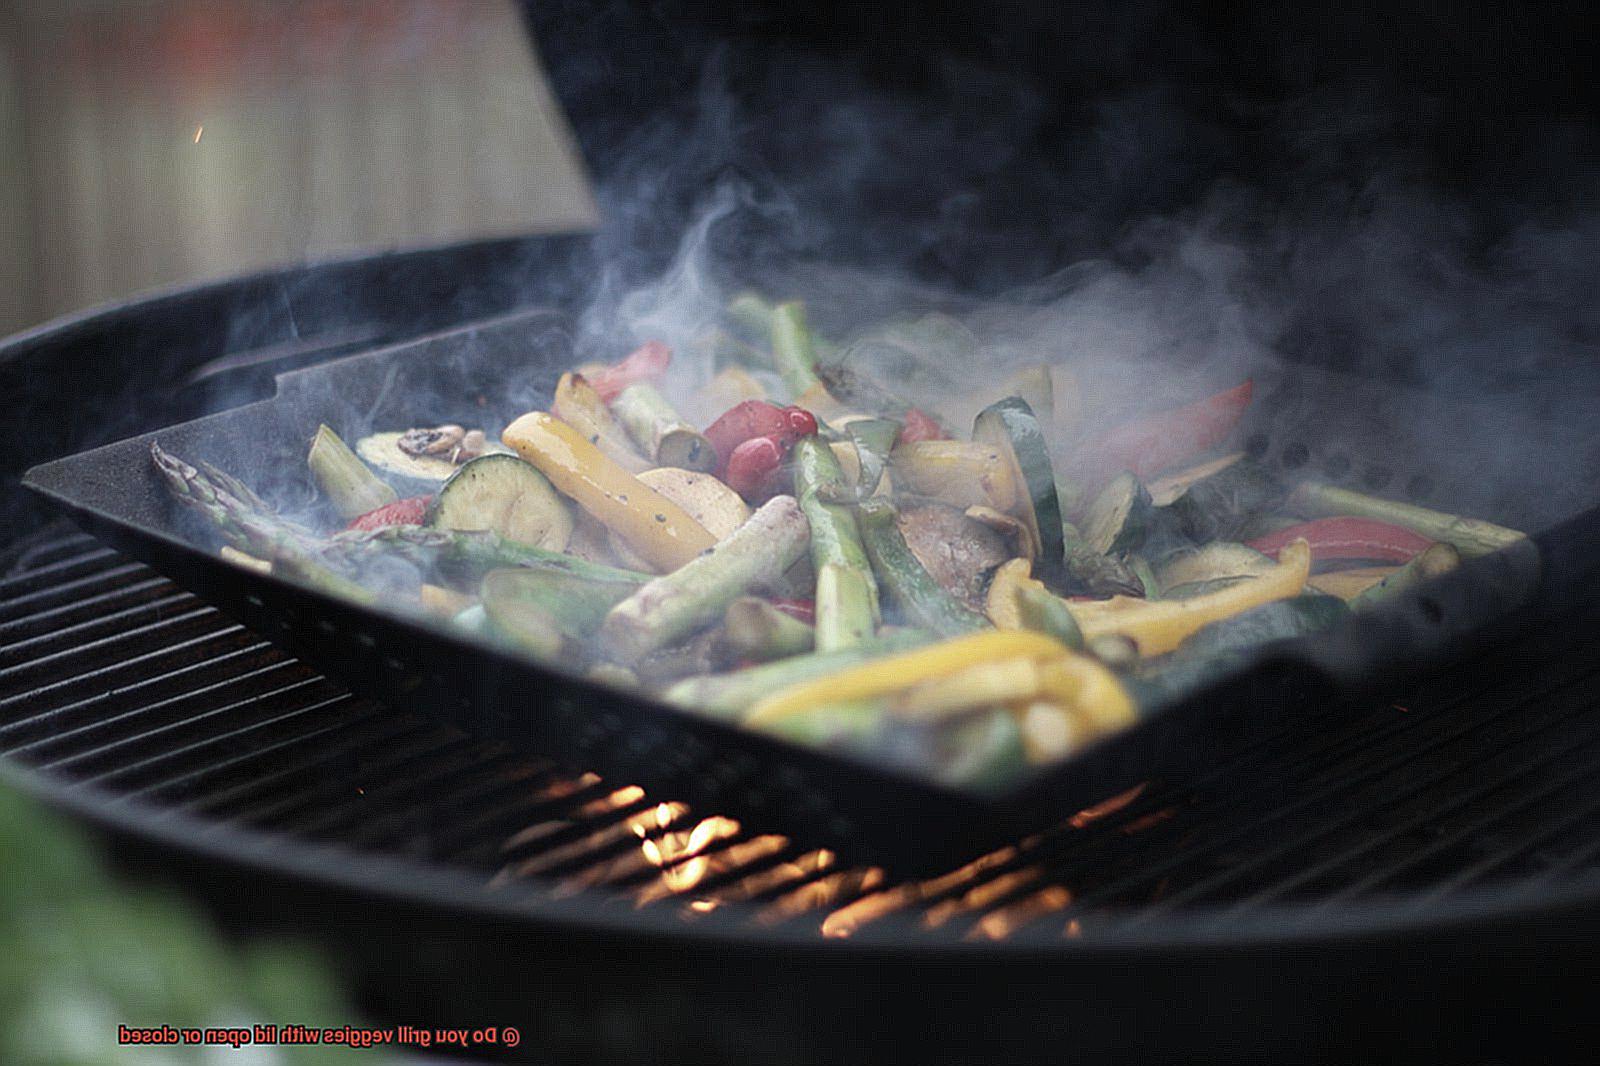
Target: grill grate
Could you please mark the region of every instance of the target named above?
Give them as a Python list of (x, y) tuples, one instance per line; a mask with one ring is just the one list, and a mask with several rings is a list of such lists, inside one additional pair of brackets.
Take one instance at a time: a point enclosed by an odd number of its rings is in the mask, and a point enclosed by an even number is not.
[(1422, 908), (1486, 886), (1556, 880), (1590, 872), (1600, 861), (1600, 758), (1600, 645), (1587, 625), (1555, 626), (1416, 690), (1360, 706), (1328, 709), (1259, 738), (1204, 778), (1181, 787), (1151, 783), (938, 878), (894, 884), (875, 868), (847, 868), (825, 850), (802, 852), (784, 838), (583, 774), (572, 774), (352, 696), (149, 571), (83, 536), (54, 527), (18, 554), (0, 584), (0, 749), (7, 757), (137, 803), (181, 811), (232, 827), (467, 871), (487, 883), (561, 896), (585, 893), (637, 907), (675, 908), (687, 920), (730, 909), (751, 923), (808, 928), (842, 938), (891, 913), (954, 936), (1074, 938), (1174, 917), (1215, 928), (1283, 904), (1312, 912), (1376, 898)]

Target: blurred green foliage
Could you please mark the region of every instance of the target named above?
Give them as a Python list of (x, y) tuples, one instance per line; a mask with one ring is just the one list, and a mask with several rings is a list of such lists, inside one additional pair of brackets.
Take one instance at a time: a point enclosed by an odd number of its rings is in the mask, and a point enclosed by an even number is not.
[[(328, 971), (311, 953), (284, 944), (237, 946), (221, 941), (194, 909), (178, 898), (114, 881), (80, 831), (8, 789), (0, 788), (0, 1063), (12, 1066), (146, 1066), (227, 1061), (234, 1049), (199, 1045), (118, 1046), (118, 1027), (200, 1027), (299, 1024), (318, 1027), (354, 1024)], [(273, 1045), (245, 1049), (251, 1063), (317, 1064), (355, 1061), (355, 1053), (336, 1048)]]

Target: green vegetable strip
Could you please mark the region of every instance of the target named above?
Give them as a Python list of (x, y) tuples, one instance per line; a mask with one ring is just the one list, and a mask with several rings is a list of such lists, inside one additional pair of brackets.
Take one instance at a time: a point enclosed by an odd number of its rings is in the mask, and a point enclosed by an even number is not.
[(767, 502), (733, 534), (673, 572), (654, 579), (610, 611), (600, 629), (601, 643), (615, 658), (626, 662), (665, 646), (721, 618), (731, 601), (755, 588), (776, 584), (805, 551), (809, 540), (808, 523), (794, 497), (778, 496)]
[(1377, 606), (1434, 577), (1440, 576), (1456, 568), (1460, 561), (1460, 552), (1452, 545), (1441, 541), (1430, 546), (1401, 568), (1353, 598), (1349, 603), (1351, 610), (1364, 610)]
[(796, 300), (778, 305), (773, 314), (771, 331), (773, 356), (776, 368), (795, 398), (800, 397), (814, 387), (821, 387), (816, 372), (816, 353), (811, 335), (806, 325), (804, 305)]
[(1465, 558), (1484, 555), (1527, 541), (1523, 533), (1480, 520), (1461, 517), (1316, 482), (1306, 482), (1297, 487), (1289, 498), (1288, 509), (1310, 518), (1321, 517), (1353, 516), (1370, 518), (1403, 526), (1432, 539), (1452, 544)]
[[(853, 512), (848, 506), (824, 501), (841, 497), (845, 490), (844, 475), (830, 447), (815, 435), (798, 441), (792, 452), (798, 501), (811, 527), (811, 558), (819, 579), (817, 602), (818, 650), (827, 651), (852, 643), (852, 634), (871, 635), (872, 626), (879, 616), (878, 590)], [(832, 582), (826, 601), (821, 590), (820, 577), (826, 565), (854, 571), (856, 577)]]
[(666, 701), (702, 714), (725, 719), (735, 719), (758, 700), (780, 689), (856, 666), (878, 656), (904, 651), (929, 643), (935, 638), (931, 633), (902, 629), (888, 632), (850, 648), (838, 651), (800, 655), (726, 674), (691, 677), (674, 684), (662, 696)]
[(637, 382), (622, 390), (611, 403), (611, 410), (643, 453), (661, 465), (678, 467), (709, 473), (716, 468), (718, 458), (711, 444), (681, 417), (661, 393), (649, 382)]
[(815, 632), (812, 626), (778, 609), (770, 603), (757, 597), (741, 597), (730, 604), (724, 615), (724, 637), (731, 651), (740, 658), (764, 662), (810, 652), (814, 649)]
[(853, 646), (872, 637), (875, 629), (869, 593), (869, 577), (858, 569), (827, 562), (818, 568), (815, 601), (816, 621), (815, 642), (817, 651), (833, 651)]
[(1042, 632), (1054, 637), (1070, 648), (1081, 649), (1084, 643), (1082, 634), (1066, 602), (1046, 590), (1033, 586), (1024, 586), (1018, 594), (1019, 608), (1022, 623), (1026, 628)]
[(954, 636), (992, 627), (987, 619), (964, 605), (935, 581), (911, 551), (897, 527), (895, 509), (883, 500), (868, 500), (858, 507), (858, 520), (866, 550), (876, 575), (888, 589), (902, 611), (913, 624), (933, 631), (943, 636)]
[(549, 568), (512, 568), (491, 572), (483, 581), (480, 597), (491, 622), (503, 627), (518, 614), (528, 613), (550, 618), (560, 632), (575, 639), (587, 639), (598, 629), (608, 611), (643, 585), (648, 578), (602, 581)]
[(731, 323), (747, 338), (765, 340), (772, 335), (774, 308), (771, 302), (757, 292), (746, 290), (735, 295), (726, 306), (726, 314)]
[(340, 593), (353, 594), (349, 581), (366, 569), (399, 557), (427, 574), (436, 574), (463, 588), (474, 589), (489, 570), (533, 565), (599, 581), (647, 581), (649, 575), (596, 564), (572, 556), (513, 542), (490, 531), (452, 531), (400, 525), (368, 531), (348, 531), (324, 538), (240, 499), (215, 479), (152, 444), (152, 457), (174, 497), (203, 515), (234, 548), (273, 562), (325, 588), (334, 577), (342, 579)]
[[(331, 428), (320, 424), (308, 454), (308, 465), (315, 480), (342, 518), (349, 520), (396, 501), (399, 497), (392, 487), (377, 477)], [(244, 489), (248, 496), (240, 495), (241, 485), (228, 476), (217, 479), (222, 487), (248, 504), (260, 504), (259, 498), (251, 499), (254, 494)]]

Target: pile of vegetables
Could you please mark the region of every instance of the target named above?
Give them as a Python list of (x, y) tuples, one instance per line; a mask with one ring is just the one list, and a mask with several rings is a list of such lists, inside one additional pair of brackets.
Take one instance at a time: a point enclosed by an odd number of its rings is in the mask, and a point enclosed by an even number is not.
[(813, 335), (801, 306), (744, 294), (732, 302), (718, 348), (728, 363), (695, 398), (693, 421), (667, 400), (672, 350), (651, 341), (612, 365), (585, 365), (561, 376), (548, 409), (521, 414), (497, 436), (456, 426), (390, 429), (347, 446), (329, 426), (317, 429), (308, 464), (342, 530), (319, 530), (287, 521), (227, 473), (154, 452), (174, 494), (209, 517), (239, 562), (271, 567), (366, 602), (412, 603), (490, 639), (684, 707), (804, 743), (892, 759), (953, 783), (997, 787), (1029, 765), (1067, 756), (1271, 641), (1313, 632), (1522, 536), (1511, 530), (1312, 482), (1290, 484), (1228, 446), (1253, 397), (1250, 382), (1091, 435), (1077, 419), (1083, 405), (1065, 368), (1033, 366), (999, 384), (962, 433), (958, 409), (916, 408), (860, 366), (862, 345), (927, 364), (973, 356), (975, 341), (946, 315), (890, 324), (842, 349)]

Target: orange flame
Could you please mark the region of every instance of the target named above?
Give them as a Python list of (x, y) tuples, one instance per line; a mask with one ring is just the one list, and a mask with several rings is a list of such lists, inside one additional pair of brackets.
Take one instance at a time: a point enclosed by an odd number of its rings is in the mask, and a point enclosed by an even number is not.
[(1073, 815), (1069, 822), (1074, 829), (1082, 829), (1126, 807), (1142, 794), (1148, 783), (1144, 782), (1124, 792), (1086, 808)]

